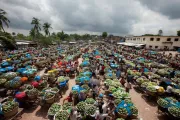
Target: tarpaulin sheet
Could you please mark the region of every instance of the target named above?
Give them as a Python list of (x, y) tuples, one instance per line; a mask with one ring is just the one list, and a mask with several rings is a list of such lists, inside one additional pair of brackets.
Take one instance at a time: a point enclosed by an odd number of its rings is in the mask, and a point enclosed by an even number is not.
[(132, 113), (130, 109), (130, 107), (134, 104), (129, 103), (125, 103), (125, 101), (123, 99), (120, 104), (117, 105), (119, 106), (117, 106), (115, 111), (118, 112), (119, 108), (125, 108), (127, 110), (128, 114), (129, 115), (133, 114)]
[(85, 89), (79, 86), (80, 85), (76, 85), (72, 87), (73, 92), (74, 91), (77, 91), (79, 93), (81, 93), (79, 92)]

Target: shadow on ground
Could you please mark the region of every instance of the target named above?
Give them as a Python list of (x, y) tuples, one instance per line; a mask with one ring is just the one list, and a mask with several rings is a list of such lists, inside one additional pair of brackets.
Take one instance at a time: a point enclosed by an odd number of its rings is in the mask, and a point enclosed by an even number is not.
[(140, 96), (151, 106), (157, 106), (156, 100), (157, 102), (156, 98), (155, 98), (144, 94)]

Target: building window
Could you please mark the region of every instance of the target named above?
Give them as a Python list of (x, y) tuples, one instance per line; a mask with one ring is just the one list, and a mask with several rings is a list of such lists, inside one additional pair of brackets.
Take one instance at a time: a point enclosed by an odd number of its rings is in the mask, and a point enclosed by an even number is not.
[(145, 41), (145, 38), (143, 38), (143, 41)]
[(171, 38), (167, 38), (167, 41), (171, 41)]
[(174, 41), (178, 41), (178, 38), (175, 38)]
[(150, 38), (150, 41), (154, 41), (154, 38)]
[(160, 38), (157, 38), (157, 41), (160, 41)]
[(152, 46), (149, 46), (149, 48), (152, 48)]
[(133, 38), (133, 40), (136, 40), (136, 38)]
[(159, 46), (155, 46), (156, 50), (158, 47)]

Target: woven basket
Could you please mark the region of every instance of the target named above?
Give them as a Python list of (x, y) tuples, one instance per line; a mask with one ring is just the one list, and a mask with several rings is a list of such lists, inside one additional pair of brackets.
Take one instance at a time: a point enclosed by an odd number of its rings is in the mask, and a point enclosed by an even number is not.
[(11, 117), (17, 114), (18, 112), (18, 106), (16, 107), (12, 110), (8, 112), (4, 113), (5, 118)]
[(48, 99), (45, 99), (46, 103), (49, 103), (50, 104), (55, 102), (55, 94), (54, 96)]

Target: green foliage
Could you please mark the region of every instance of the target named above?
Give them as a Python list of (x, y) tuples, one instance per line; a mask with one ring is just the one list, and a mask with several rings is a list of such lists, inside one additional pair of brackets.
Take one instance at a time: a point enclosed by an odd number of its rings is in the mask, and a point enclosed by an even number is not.
[(41, 27), (39, 26), (41, 26), (40, 21), (38, 18), (33, 17), (31, 24), (35, 26), (33, 27), (34, 31), (32, 32), (34, 32), (33, 36), (34, 34), (33, 38), (35, 38), (39, 35), (39, 31), (41, 31)]
[(3, 27), (3, 23), (4, 24), (8, 27), (9, 27), (8, 23), (10, 23), (10, 22), (6, 16), (5, 15), (7, 14), (4, 10), (0, 9), (0, 31), (2, 29), (5, 33), (5, 31)]
[(178, 31), (177, 32), (177, 36), (180, 36), (180, 30)]
[(46, 22), (45, 24), (44, 22), (43, 28), (46, 36), (50, 36), (50, 34), (49, 29), (53, 27), (50, 26), (52, 25)]
[(107, 32), (103, 32), (102, 35), (103, 38), (106, 38), (108, 36)]
[(0, 31), (0, 42), (2, 45), (4, 47), (8, 49), (16, 49), (16, 44), (14, 43), (16, 43), (14, 38), (12, 37), (10, 33)]

